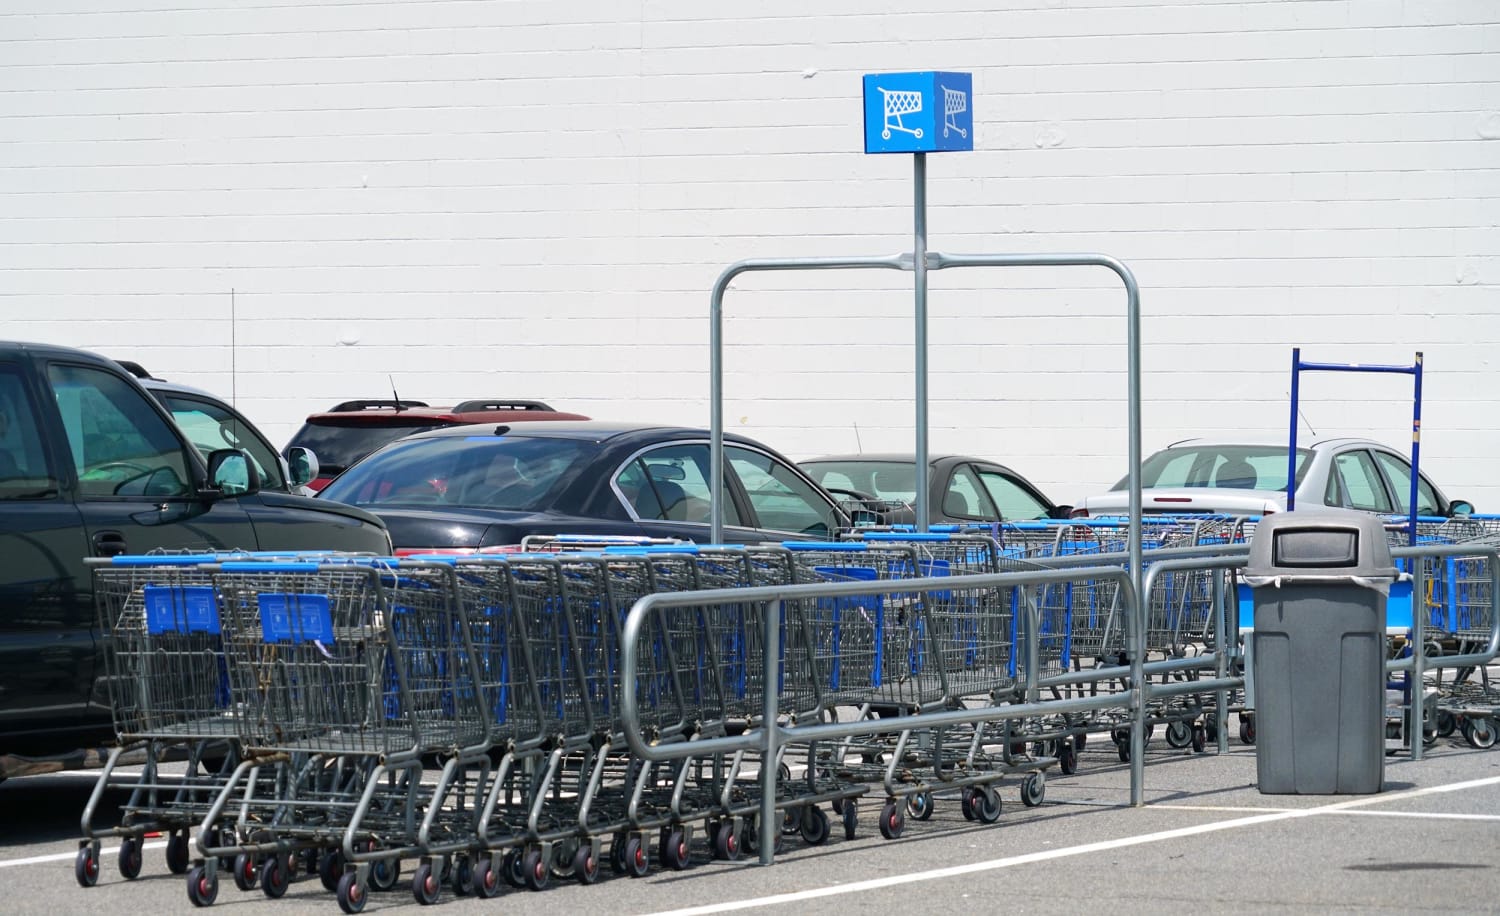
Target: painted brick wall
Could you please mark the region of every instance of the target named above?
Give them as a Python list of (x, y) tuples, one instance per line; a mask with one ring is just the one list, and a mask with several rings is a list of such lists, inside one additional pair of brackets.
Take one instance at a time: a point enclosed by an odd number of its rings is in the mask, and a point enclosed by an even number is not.
[[(159, 374), (231, 395), (280, 442), (306, 413), (347, 397), (400, 393), (436, 402), (488, 394), (539, 397), (598, 416), (707, 423), (707, 294), (722, 267), (742, 257), (893, 253), (911, 247), (910, 159), (861, 155), (860, 74), (937, 67), (974, 72), (977, 152), (930, 157), (930, 245), (947, 252), (1102, 250), (1129, 263), (1143, 287), (1146, 449), (1201, 432), (1285, 435), (1291, 346), (1312, 360), (1405, 363), (1426, 352), (1425, 459), (1449, 492), (1500, 511), (1500, 97), (1500, 7), (1491, 0), (1009, 0), (840, 0), (712, 5), (695, 0), (393, 0), (385, 2), (12, 0), (0, 12), (0, 335), (68, 343), (142, 361)], [(1109, 276), (1075, 270), (934, 272), (931, 281), (932, 447), (1005, 459), (1067, 502), (1124, 473), (1125, 305)], [(910, 274), (745, 277), (727, 298), (726, 417), (797, 458), (834, 450), (910, 448), (913, 420)], [(1409, 384), (1403, 377), (1310, 376), (1304, 386), (1304, 431), (1409, 441)]]

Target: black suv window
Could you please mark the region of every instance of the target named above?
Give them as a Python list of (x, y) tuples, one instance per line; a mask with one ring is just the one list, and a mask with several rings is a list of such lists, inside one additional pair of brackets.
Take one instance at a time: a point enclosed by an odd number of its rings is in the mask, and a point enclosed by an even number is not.
[(281, 473), (279, 460), (270, 446), (250, 431), (249, 424), (243, 418), (219, 404), (177, 393), (159, 390), (155, 393), (172, 414), (177, 425), (205, 458), (214, 450), (229, 448), (244, 449), (256, 464), (263, 489), (286, 489)]
[(43, 440), (32, 401), (26, 393), (22, 377), (14, 365), (0, 365), (0, 499), (31, 499), (56, 496), (58, 482), (48, 466), (42, 446)]
[(108, 371), (73, 365), (52, 365), (48, 373), (64, 426), (80, 484), (81, 497), (140, 496), (166, 497), (187, 495), (191, 487), (188, 456), (165, 419), (153, 410), (145, 396)]
[(345, 421), (327, 419), (305, 424), (287, 446), (309, 448), (318, 458), (324, 476), (340, 472), (382, 446), (411, 434), (453, 425), (445, 422), (382, 422), (378, 424), (357, 420)]

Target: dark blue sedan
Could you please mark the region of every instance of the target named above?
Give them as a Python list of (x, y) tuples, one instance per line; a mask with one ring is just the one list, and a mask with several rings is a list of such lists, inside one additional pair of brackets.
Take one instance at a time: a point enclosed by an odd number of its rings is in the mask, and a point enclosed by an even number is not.
[[(398, 552), (484, 548), (518, 544), (526, 536), (562, 534), (672, 538), (702, 542), (709, 540), (709, 434), (701, 429), (600, 422), (551, 421), (453, 427), (414, 435), (381, 448), (338, 476), (319, 496), (365, 508), (386, 521)], [(779, 453), (744, 436), (725, 436), (724, 541), (739, 543), (830, 537), (851, 522), (839, 502)]]

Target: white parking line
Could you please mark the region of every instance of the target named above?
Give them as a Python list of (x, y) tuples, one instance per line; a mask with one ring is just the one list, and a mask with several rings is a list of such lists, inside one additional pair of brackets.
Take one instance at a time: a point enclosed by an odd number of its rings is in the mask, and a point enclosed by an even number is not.
[[(77, 851), (72, 852), (44, 855), (18, 859), (0, 860), (0, 868), (5, 868), (54, 862), (59, 861), (71, 861), (77, 857)], [(167, 843), (164, 841), (144, 844), (142, 850), (153, 850), (167, 847)], [(120, 847), (116, 846), (100, 849), (101, 856), (117, 854)]]
[(1304, 817), (1341, 813), (1374, 805), (1431, 795), (1500, 784), (1500, 776), (1394, 793), (1373, 795), (1311, 808), (1278, 810), (1254, 816), (1044, 851), (933, 870), (886, 877), (758, 898), (658, 912), (651, 916), (695, 916), (787, 904), (975, 873), (1129, 847)]

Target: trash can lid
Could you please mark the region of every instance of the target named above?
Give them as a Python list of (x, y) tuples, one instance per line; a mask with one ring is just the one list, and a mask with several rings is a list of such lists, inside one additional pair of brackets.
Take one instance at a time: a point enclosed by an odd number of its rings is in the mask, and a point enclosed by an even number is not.
[(1269, 579), (1369, 579), (1394, 580), (1399, 574), (1393, 563), (1385, 529), (1380, 518), (1371, 514), (1345, 509), (1321, 507), (1266, 516), (1257, 526), (1251, 540), (1248, 563), (1243, 574), (1252, 587)]

